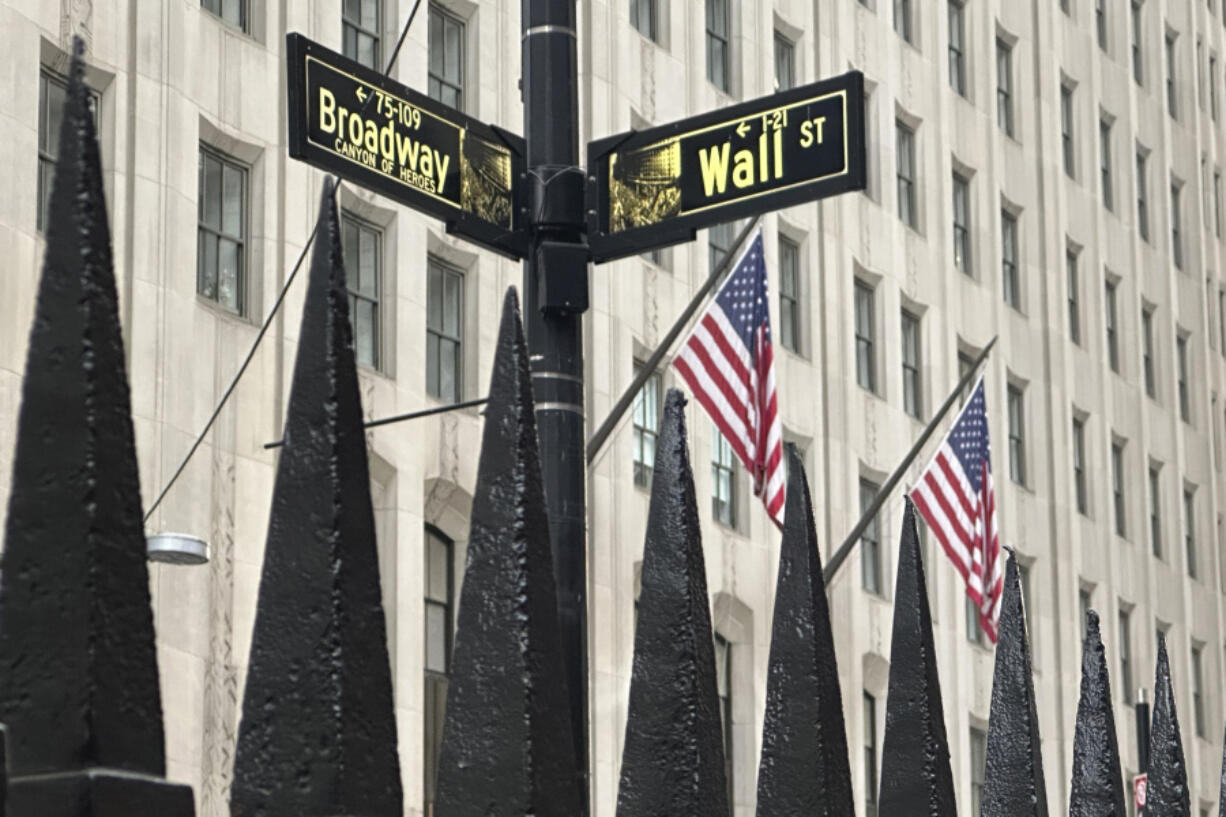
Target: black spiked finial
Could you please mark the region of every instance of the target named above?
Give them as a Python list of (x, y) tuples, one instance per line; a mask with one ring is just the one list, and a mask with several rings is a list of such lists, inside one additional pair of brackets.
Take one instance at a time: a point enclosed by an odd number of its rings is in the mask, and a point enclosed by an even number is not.
[(788, 483), (769, 661), (762, 749), (758, 782), (757, 817), (854, 817), (854, 803), (836, 658), (809, 489), (802, 460), (793, 444), (787, 444)]
[(473, 508), (466, 570), (461, 596), (440, 759), (435, 810), (437, 817), (572, 817), (580, 812), (579, 772), (574, 752), (556, 601), (556, 593), (537, 438), (528, 354), (515, 291), (507, 290), (489, 390)]
[(657, 444), (644, 554), (635, 648), (616, 817), (678, 817), (682, 815), (726, 817), (729, 813), (714, 657), (714, 648), (700, 530), (684, 420), (685, 399), (677, 389), (668, 390)]
[(1082, 677), (1073, 748), (1073, 762), (1069, 813), (1070, 817), (1125, 817), (1125, 799), (1107, 663), (1100, 634), (1098, 614), (1092, 610), (1087, 613), (1087, 624), (1082, 656)]
[(957, 813), (926, 587), (913, 506), (907, 498), (903, 522), (895, 600), (881, 777), (880, 813), (894, 817), (953, 817)]
[(1146, 817), (1188, 817), (1190, 813), (1190, 799), (1185, 761), (1172, 686), (1165, 636), (1159, 633), (1153, 712), (1150, 738), (1147, 795), (1145, 811)]
[(98, 146), (84, 81), (83, 44), (78, 38), (74, 46), (46, 233), (46, 252), (29, 343), (4, 544), (5, 567), (0, 585), (0, 721), (8, 728), (8, 813), (46, 817), (110, 815), (118, 808), (136, 817), (155, 814), (185, 817), (193, 812), (190, 788), (166, 783), (162, 715), (136, 453)]
[(401, 817), (402, 798), (385, 620), (379, 578), (367, 458), (335, 199), (331, 182), (324, 186), (285, 429), (285, 442), (277, 471), (238, 740), (231, 799), (233, 817)]
[(1048, 813), (1040, 744), (1039, 727), (1034, 695), (1031, 657), (1018, 572), (1015, 557), (1010, 553), (1007, 563), (998, 642), (996, 649), (992, 698), (986, 748), (986, 764), (981, 817), (1047, 817)]

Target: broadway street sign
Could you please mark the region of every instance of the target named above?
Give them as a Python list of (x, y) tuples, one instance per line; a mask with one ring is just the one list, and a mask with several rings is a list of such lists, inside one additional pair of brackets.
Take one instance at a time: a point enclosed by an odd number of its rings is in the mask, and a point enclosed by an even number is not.
[(604, 261), (691, 239), (699, 228), (865, 187), (865, 163), (863, 74), (854, 72), (644, 131), (624, 133), (589, 144), (589, 242), (594, 261)]
[(287, 34), (290, 155), (402, 203), (442, 219), (450, 231), (507, 255), (522, 257), (528, 251), (521, 199), (525, 149), (523, 139), (467, 116), (297, 34)]

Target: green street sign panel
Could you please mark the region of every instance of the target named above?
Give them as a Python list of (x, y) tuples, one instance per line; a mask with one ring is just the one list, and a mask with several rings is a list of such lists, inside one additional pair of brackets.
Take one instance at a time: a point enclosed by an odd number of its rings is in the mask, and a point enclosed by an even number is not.
[(528, 252), (522, 200), (525, 146), (522, 138), (474, 119), (295, 33), (287, 34), (290, 156), (443, 220), (448, 230), (508, 256), (522, 257)]
[(594, 261), (604, 261), (691, 239), (698, 228), (863, 188), (866, 180), (863, 76), (859, 71), (850, 73), (655, 128), (615, 136), (589, 143), (589, 241)]

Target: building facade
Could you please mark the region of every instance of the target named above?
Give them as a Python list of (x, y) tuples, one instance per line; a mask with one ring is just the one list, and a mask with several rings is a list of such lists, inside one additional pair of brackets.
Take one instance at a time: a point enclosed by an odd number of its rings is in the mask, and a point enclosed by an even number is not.
[[(1112, 670), (1125, 775), (1138, 769), (1133, 700), (1151, 682), (1158, 630), (1168, 635), (1196, 814), (1215, 814), (1223, 720), (1223, 438), (1226, 431), (1226, 289), (1222, 170), (1226, 162), (1226, 0), (964, 0), (595, 0), (578, 4), (582, 141), (691, 115), (855, 68), (866, 74), (868, 190), (764, 217), (784, 435), (804, 450), (826, 559), (978, 351), (997, 336), (985, 373), (1002, 537), (1023, 565), (1050, 808), (1066, 806), (1085, 610), (1099, 610)], [(323, 175), (287, 157), (284, 34), (293, 30), (374, 66), (385, 67), (413, 3), (407, 0), (0, 0), (0, 119), (9, 135), (0, 150), (8, 190), (0, 210), (0, 497), (8, 494), (15, 427), (70, 36), (85, 37), (105, 172), (146, 508), (155, 500), (214, 409), (291, 274), (312, 229)], [(170, 777), (194, 785), (201, 815), (223, 816), (277, 454), (262, 446), (280, 437), (305, 286), (297, 280), (213, 431), (149, 520), (149, 531), (190, 531), (211, 543), (207, 567), (151, 565)], [(344, 236), (364, 406), (372, 419), (481, 396), (487, 384), (501, 292), (521, 281), (521, 266), (450, 237), (439, 223), (351, 185), (343, 186)], [(482, 419), (473, 409), (371, 430), (369, 448), (408, 814), (428, 814)], [(753, 815), (778, 539), (745, 474), (694, 403), (688, 416), (701, 510), (735, 817)], [(633, 646), (634, 607), (662, 390), (679, 382), (667, 369), (656, 375), (589, 470), (589, 557), (592, 796), (597, 817), (613, 817)], [(593, 268), (585, 334), (588, 427), (594, 429), (744, 224), (706, 230), (692, 243)], [(521, 133), (519, 3), (495, 0), (424, 1), (391, 73), (399, 80), (483, 120)], [(852, 766), (863, 814), (874, 814), (888, 670), (893, 574), (902, 492), (892, 496), (830, 588)], [(957, 573), (926, 537), (926, 557), (953, 766), (962, 811), (978, 812), (994, 655), (970, 622)]]

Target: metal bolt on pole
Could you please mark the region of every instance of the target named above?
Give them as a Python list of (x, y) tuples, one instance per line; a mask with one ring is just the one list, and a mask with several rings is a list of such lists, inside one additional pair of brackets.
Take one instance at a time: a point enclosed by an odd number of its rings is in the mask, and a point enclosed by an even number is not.
[(522, 86), (526, 148), (529, 251), (524, 262), (523, 309), (532, 373), (543, 478), (557, 587), (559, 614), (577, 762), (581, 770), (584, 812), (588, 811), (588, 687), (587, 658), (585, 482), (586, 478), (582, 334), (582, 314), (588, 307), (588, 250), (584, 237), (585, 174), (579, 165), (576, 0), (522, 0)]

